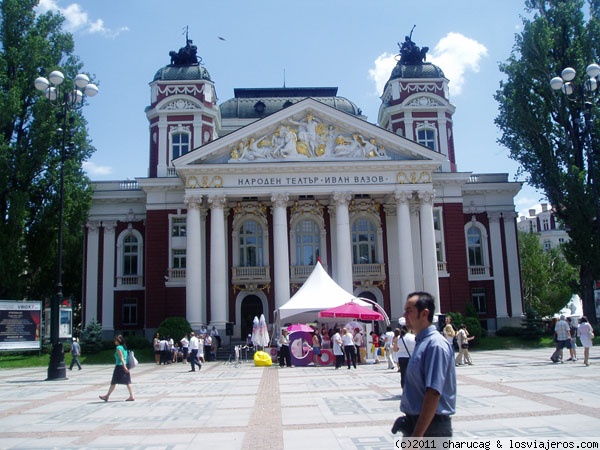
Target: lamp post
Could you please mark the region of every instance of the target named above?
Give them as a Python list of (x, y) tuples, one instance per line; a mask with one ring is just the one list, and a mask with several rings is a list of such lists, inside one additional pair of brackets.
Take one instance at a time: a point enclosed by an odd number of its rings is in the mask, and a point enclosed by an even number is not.
[(50, 73), (47, 79), (39, 76), (34, 82), (35, 88), (43, 92), (45, 96), (57, 110), (57, 118), (62, 127), (57, 129), (60, 139), (59, 211), (57, 249), (57, 269), (56, 296), (51, 301), (50, 306), (51, 318), (50, 341), (52, 349), (47, 374), (47, 380), (55, 380), (66, 379), (66, 369), (62, 344), (59, 337), (59, 321), (60, 303), (63, 297), (62, 284), (62, 254), (63, 232), (64, 188), (64, 169), (67, 145), (71, 149), (74, 145), (72, 139), (72, 130), (66, 128), (73, 126), (74, 120), (70, 113), (82, 107), (85, 96), (92, 97), (98, 93), (98, 87), (91, 83), (88, 76), (84, 74), (77, 74), (73, 81), (74, 86), (72, 90), (64, 87), (65, 76), (57, 70)]
[[(572, 119), (571, 138), (575, 150), (585, 156), (585, 163), (587, 167), (587, 175), (592, 191), (595, 217), (593, 225), (593, 230), (595, 234), (595, 247), (600, 249), (600, 175), (596, 160), (597, 155), (594, 146), (594, 108), (598, 101), (598, 89), (600, 70), (600, 65), (594, 63), (587, 66), (586, 71), (587, 77), (583, 82), (578, 84), (574, 81), (577, 74), (575, 69), (568, 67), (561, 71), (561, 75), (551, 79), (550, 86), (553, 90), (562, 92), (570, 103), (576, 105), (572, 110), (568, 108)], [(592, 323), (596, 323), (595, 302), (587, 300), (586, 304), (594, 305), (586, 313), (592, 319)], [(594, 281), (592, 276), (591, 291), (592, 301), (594, 297)], [(584, 285), (584, 298), (587, 287)]]

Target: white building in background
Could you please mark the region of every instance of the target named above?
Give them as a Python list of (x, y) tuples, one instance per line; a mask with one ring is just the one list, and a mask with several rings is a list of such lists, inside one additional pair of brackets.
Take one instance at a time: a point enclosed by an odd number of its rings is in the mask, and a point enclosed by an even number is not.
[(527, 233), (533, 233), (538, 235), (541, 244), (544, 250), (548, 250), (559, 247), (570, 239), (562, 223), (556, 217), (547, 203), (541, 203), (541, 212), (537, 213), (535, 209), (529, 209), (529, 216), (520, 216), (517, 225), (519, 231)]

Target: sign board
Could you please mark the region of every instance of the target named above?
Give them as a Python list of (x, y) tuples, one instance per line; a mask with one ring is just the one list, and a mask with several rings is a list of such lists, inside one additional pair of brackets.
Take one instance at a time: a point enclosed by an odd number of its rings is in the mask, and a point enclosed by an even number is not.
[(42, 305), (42, 301), (8, 301), (0, 300), (0, 350), (5, 351), (32, 350), (39, 350), (41, 346), (40, 332), (41, 334)]
[[(59, 339), (68, 339), (72, 338), (72, 308), (68, 308), (61, 307), (59, 310)], [(46, 307), (45, 314), (45, 337), (50, 338), (51, 330), (51, 309)]]

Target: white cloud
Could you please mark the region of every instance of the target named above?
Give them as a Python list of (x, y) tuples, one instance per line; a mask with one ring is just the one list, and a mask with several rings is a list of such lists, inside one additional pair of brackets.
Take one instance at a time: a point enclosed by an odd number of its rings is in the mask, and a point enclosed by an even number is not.
[[(470, 72), (477, 73), (480, 69), (480, 62), (488, 53), (487, 48), (482, 44), (459, 33), (450, 32), (437, 43), (434, 49), (427, 54), (427, 61), (431, 62), (440, 67), (450, 81), (449, 88), (453, 95), (459, 95), (462, 91), (465, 81), (465, 73)], [(386, 83), (396, 63), (396, 55), (384, 53), (374, 61), (374, 68), (369, 70), (369, 75), (376, 85), (378, 96), (382, 93)]]
[(72, 3), (64, 8), (59, 7), (56, 0), (40, 0), (37, 10), (39, 14), (50, 12), (60, 12), (65, 18), (64, 29), (70, 33), (74, 33), (79, 31), (91, 34), (99, 34), (107, 37), (114, 38), (123, 32), (130, 30), (126, 27), (115, 29), (105, 28), (103, 19), (97, 19), (93, 21), (89, 18), (88, 13), (82, 9), (80, 5), (76, 3)]
[(98, 177), (105, 176), (109, 175), (113, 173), (112, 167), (108, 166), (101, 166), (94, 163), (90, 161), (83, 161), (82, 167), (87, 173), (91, 177)]

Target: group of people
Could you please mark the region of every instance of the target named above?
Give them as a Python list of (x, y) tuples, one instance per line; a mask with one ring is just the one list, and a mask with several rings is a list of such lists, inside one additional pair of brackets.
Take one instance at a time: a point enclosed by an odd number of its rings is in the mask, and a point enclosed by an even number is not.
[(445, 324), (442, 333), (443, 335), (451, 346), (457, 353), (455, 357), (455, 366), (468, 365), (473, 365), (469, 350), (470, 343), (475, 337), (469, 334), (466, 324), (461, 324), (460, 329), (457, 329), (452, 322), (452, 316), (447, 315), (445, 319)]
[(578, 337), (584, 349), (584, 365), (589, 367), (589, 350), (592, 345), (594, 335), (592, 326), (590, 325), (586, 316), (582, 316), (579, 320), (579, 324), (577, 327), (570, 317), (566, 318), (562, 314), (558, 320), (554, 319), (553, 334), (553, 340), (555, 344), (555, 349), (550, 358), (553, 363), (563, 362), (563, 349), (568, 348), (570, 357), (566, 361), (577, 361), (577, 339)]
[[(158, 332), (154, 335), (153, 344), (156, 365), (178, 363), (176, 362), (185, 363), (190, 362), (191, 346), (197, 347), (197, 362), (204, 362), (216, 359), (215, 351), (221, 344), (221, 339), (217, 330), (214, 326), (210, 332), (204, 326), (197, 335), (193, 332), (189, 334), (185, 333), (183, 337), (179, 342), (175, 342), (170, 336), (161, 337)], [(194, 343), (191, 343), (193, 337), (195, 337)], [(193, 364), (192, 368), (196, 367)]]

